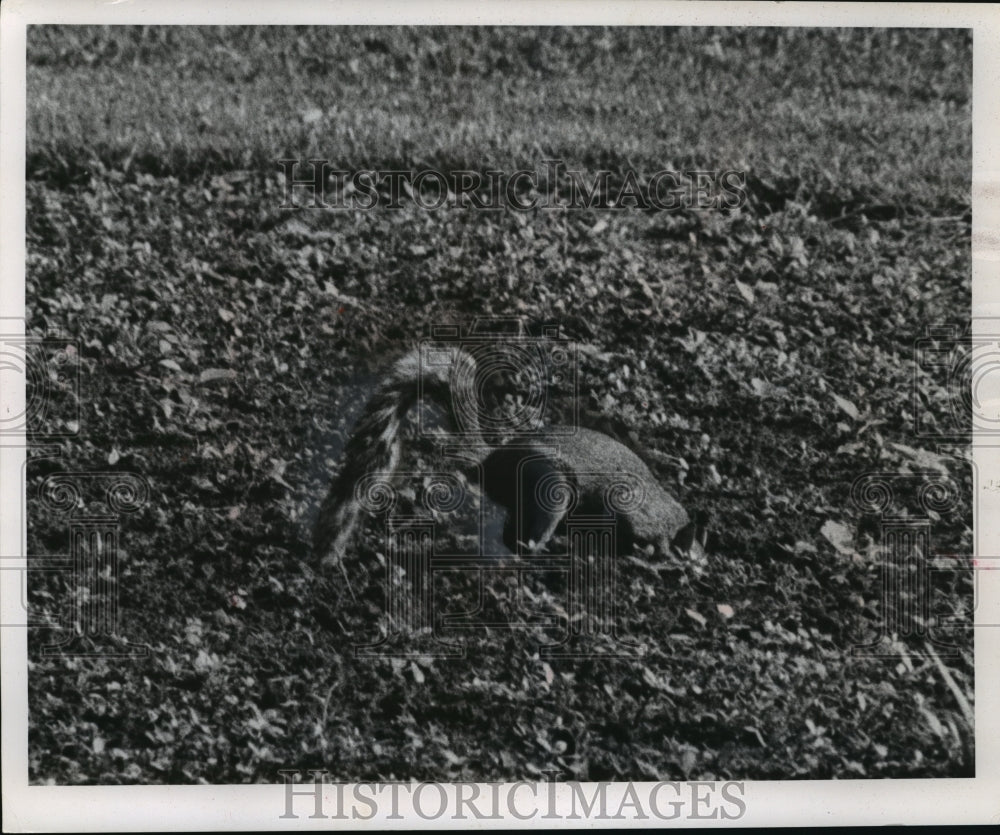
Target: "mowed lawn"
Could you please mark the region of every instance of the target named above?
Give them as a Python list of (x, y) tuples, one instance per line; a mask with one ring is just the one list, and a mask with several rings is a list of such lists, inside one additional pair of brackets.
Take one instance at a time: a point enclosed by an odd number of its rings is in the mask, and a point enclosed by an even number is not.
[[(743, 779), (968, 776), (974, 771), (972, 634), (968, 629), (948, 633), (957, 651), (936, 663), (923, 636), (896, 634), (890, 658), (851, 653), (895, 616), (882, 602), (881, 519), (851, 501), (851, 484), (868, 473), (896, 480), (889, 515), (930, 517), (933, 555), (971, 553), (971, 471), (950, 446), (969, 432), (946, 374), (920, 366), (915, 348), (931, 325), (965, 326), (970, 316), (971, 34), (958, 30), (79, 28), (29, 29), (26, 296), (29, 334), (74, 341), (80, 370), (79, 403), (48, 410), (38, 443), (57, 433), (58, 454), (28, 464), (29, 553), (65, 553), (68, 521), (43, 511), (37, 489), (54, 472), (131, 471), (149, 480), (149, 502), (121, 522), (120, 633), (151, 650), (139, 659), (44, 657), (57, 629), (30, 633), (30, 778), (36, 783), (278, 783), (281, 769), (325, 768), (337, 779), (534, 779), (554, 770), (567, 779)], [(552, 322), (579, 344), (579, 404), (588, 422), (626, 439), (688, 507), (708, 515), (713, 533), (707, 573), (678, 576), (638, 555), (619, 564), (618, 600), (628, 632), (643, 651), (631, 659), (546, 658), (537, 628), (474, 630), (463, 636), (464, 658), (362, 659), (352, 651), (384, 628), (383, 547), (372, 524), (348, 563), (354, 594), (310, 558), (309, 530), (346, 438), (380, 368), (440, 323), (470, 323), (478, 316), (519, 316), (532, 326)], [(533, 170), (553, 158), (586, 175), (733, 170), (745, 172), (747, 201), (739, 211), (544, 210), (376, 209), (369, 211), (285, 211), (280, 159), (326, 159), (339, 170)], [(970, 618), (970, 572), (958, 570), (933, 590), (935, 614)], [(40, 572), (30, 586), (35, 615), (55, 619), (71, 591), (62, 575)], [(437, 592), (444, 606), (474, 608), (474, 584), (459, 576), (443, 579)], [(522, 591), (539, 611), (559, 613), (559, 585), (538, 577)], [(495, 575), (484, 586), (489, 605), (517, 620), (510, 578)], [(927, 514), (919, 493), (934, 478), (948, 478), (956, 497)]]

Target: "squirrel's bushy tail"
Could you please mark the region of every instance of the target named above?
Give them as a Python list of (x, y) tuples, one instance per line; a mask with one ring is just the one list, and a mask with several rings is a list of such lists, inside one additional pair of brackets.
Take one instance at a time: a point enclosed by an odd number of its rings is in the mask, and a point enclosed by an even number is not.
[(389, 373), (383, 377), (353, 431), (344, 451), (341, 471), (333, 483), (319, 511), (313, 538), (314, 554), (327, 566), (341, 563), (356, 529), (363, 508), (355, 492), (364, 477), (374, 473), (384, 473), (390, 477), (396, 470), (400, 461), (402, 442), (400, 431), (407, 412), (417, 403), (422, 391), (443, 405), (449, 406), (455, 372), (466, 381), (476, 366), (468, 355), (456, 348), (451, 351), (450, 361), (440, 365), (422, 366), (420, 348), (414, 348), (395, 363)]
[(326, 566), (341, 561), (356, 528), (362, 508), (355, 494), (356, 487), (366, 474), (380, 472), (395, 472), (401, 453), (400, 429), (403, 419), (419, 395), (419, 356), (412, 352), (398, 362), (380, 382), (375, 394), (368, 403), (345, 448), (341, 471), (332, 484), (319, 512), (313, 536), (314, 552)]

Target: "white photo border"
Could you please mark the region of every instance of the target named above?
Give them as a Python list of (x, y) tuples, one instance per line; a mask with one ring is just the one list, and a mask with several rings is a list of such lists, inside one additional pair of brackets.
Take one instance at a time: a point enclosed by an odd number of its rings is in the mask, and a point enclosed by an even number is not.
[[(973, 29), (973, 227), (972, 231), (973, 321), (1000, 315), (1000, 97), (1000, 8), (992, 5), (924, 4), (677, 2), (421, 2), (322, 2), (318, 0), (230, 3), (221, 0), (88, 3), (59, 0), (7, 0), (0, 9), (0, 48), (2, 95), (0, 126), (0, 317), (23, 321), (25, 260), (25, 134), (26, 26), (35, 23), (94, 24), (387, 24), (660, 25), (899, 27), (953, 27)], [(2, 660), (2, 722), (3, 824), (5, 831), (152, 831), (373, 828), (404, 829), (470, 825), (470, 820), (427, 820), (407, 813), (403, 802), (398, 819), (386, 819), (384, 809), (372, 820), (309, 819), (311, 799), (297, 799), (298, 819), (284, 819), (285, 785), (69, 787), (28, 786), (27, 629), (0, 629)], [(976, 778), (961, 779), (805, 781), (748, 781), (742, 795), (747, 810), (738, 820), (684, 819), (685, 826), (749, 826), (978, 823), (1000, 822), (1000, 628), (982, 628), (976, 633)], [(24, 442), (0, 447), (0, 554), (24, 556), (25, 511), (21, 486)], [(1000, 554), (1000, 494), (983, 487), (973, 504), (978, 543), (984, 554)], [(473, 822), (476, 828), (586, 825), (588, 821), (547, 817), (548, 790), (537, 794), (538, 814), (531, 819), (506, 818)], [(1000, 623), (1000, 571), (982, 571), (977, 624)], [(974, 441), (974, 459), (985, 484), (1000, 476), (1000, 448)], [(0, 572), (0, 598), (5, 622), (22, 610), (12, 572)], [(0, 391), (0, 407), (22, 411), (24, 389)], [(644, 820), (590, 821), (591, 825), (655, 827), (663, 822), (653, 817)], [(564, 816), (569, 810), (570, 788), (562, 783), (556, 792), (556, 807)], [(618, 808), (625, 784), (617, 784), (608, 791), (609, 807)], [(518, 809), (531, 810), (528, 794), (523, 794)]]

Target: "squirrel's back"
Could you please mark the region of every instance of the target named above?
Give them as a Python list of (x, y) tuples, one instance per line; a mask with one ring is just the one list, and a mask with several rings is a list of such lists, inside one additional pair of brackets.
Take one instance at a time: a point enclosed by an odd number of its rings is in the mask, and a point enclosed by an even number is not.
[[(625, 445), (603, 433), (583, 428), (553, 427), (551, 432), (522, 443), (514, 441), (499, 448), (486, 459), (484, 472), (487, 492), (511, 512), (519, 512), (534, 518), (524, 520), (537, 541), (544, 541), (551, 533), (558, 514), (544, 517), (534, 494), (546, 480), (551, 485), (563, 484), (576, 493), (576, 512), (587, 514), (612, 513), (627, 525), (630, 538), (653, 546), (666, 554), (677, 536), (691, 521), (685, 509), (660, 484), (643, 460)], [(523, 498), (519, 500), (517, 494), (520, 487)]]

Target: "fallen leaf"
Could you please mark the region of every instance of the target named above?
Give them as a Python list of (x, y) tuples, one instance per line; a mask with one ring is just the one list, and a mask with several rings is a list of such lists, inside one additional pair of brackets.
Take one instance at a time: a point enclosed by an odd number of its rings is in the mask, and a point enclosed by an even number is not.
[(857, 420), (861, 417), (859, 411), (856, 405), (850, 401), (834, 393), (830, 393), (838, 407), (854, 420)]
[(930, 451), (923, 449), (916, 449), (903, 444), (892, 442), (887, 443), (887, 445), (905, 457), (922, 467), (935, 470), (947, 474), (948, 470), (944, 457)]
[(686, 614), (702, 626), (705, 626), (707, 622), (706, 618), (699, 613), (695, 610), (691, 609), (685, 609)]
[(853, 442), (839, 446), (835, 452), (836, 455), (845, 454), (853, 455), (865, 448), (863, 442)]
[(753, 289), (748, 285), (735, 278), (736, 287), (748, 304), (754, 304), (755, 300), (755, 294)]
[(788, 394), (786, 387), (777, 386), (770, 382), (759, 378), (754, 377), (749, 381), (755, 395), (759, 398), (778, 397)]
[(844, 524), (831, 520), (827, 520), (822, 527), (820, 532), (822, 536), (830, 542), (839, 553), (846, 554), (850, 554), (854, 552), (853, 543), (853, 531)]
[(210, 368), (201, 372), (198, 380), (199, 384), (207, 383), (219, 380), (231, 381), (236, 379), (237, 375), (236, 371), (232, 369)]

